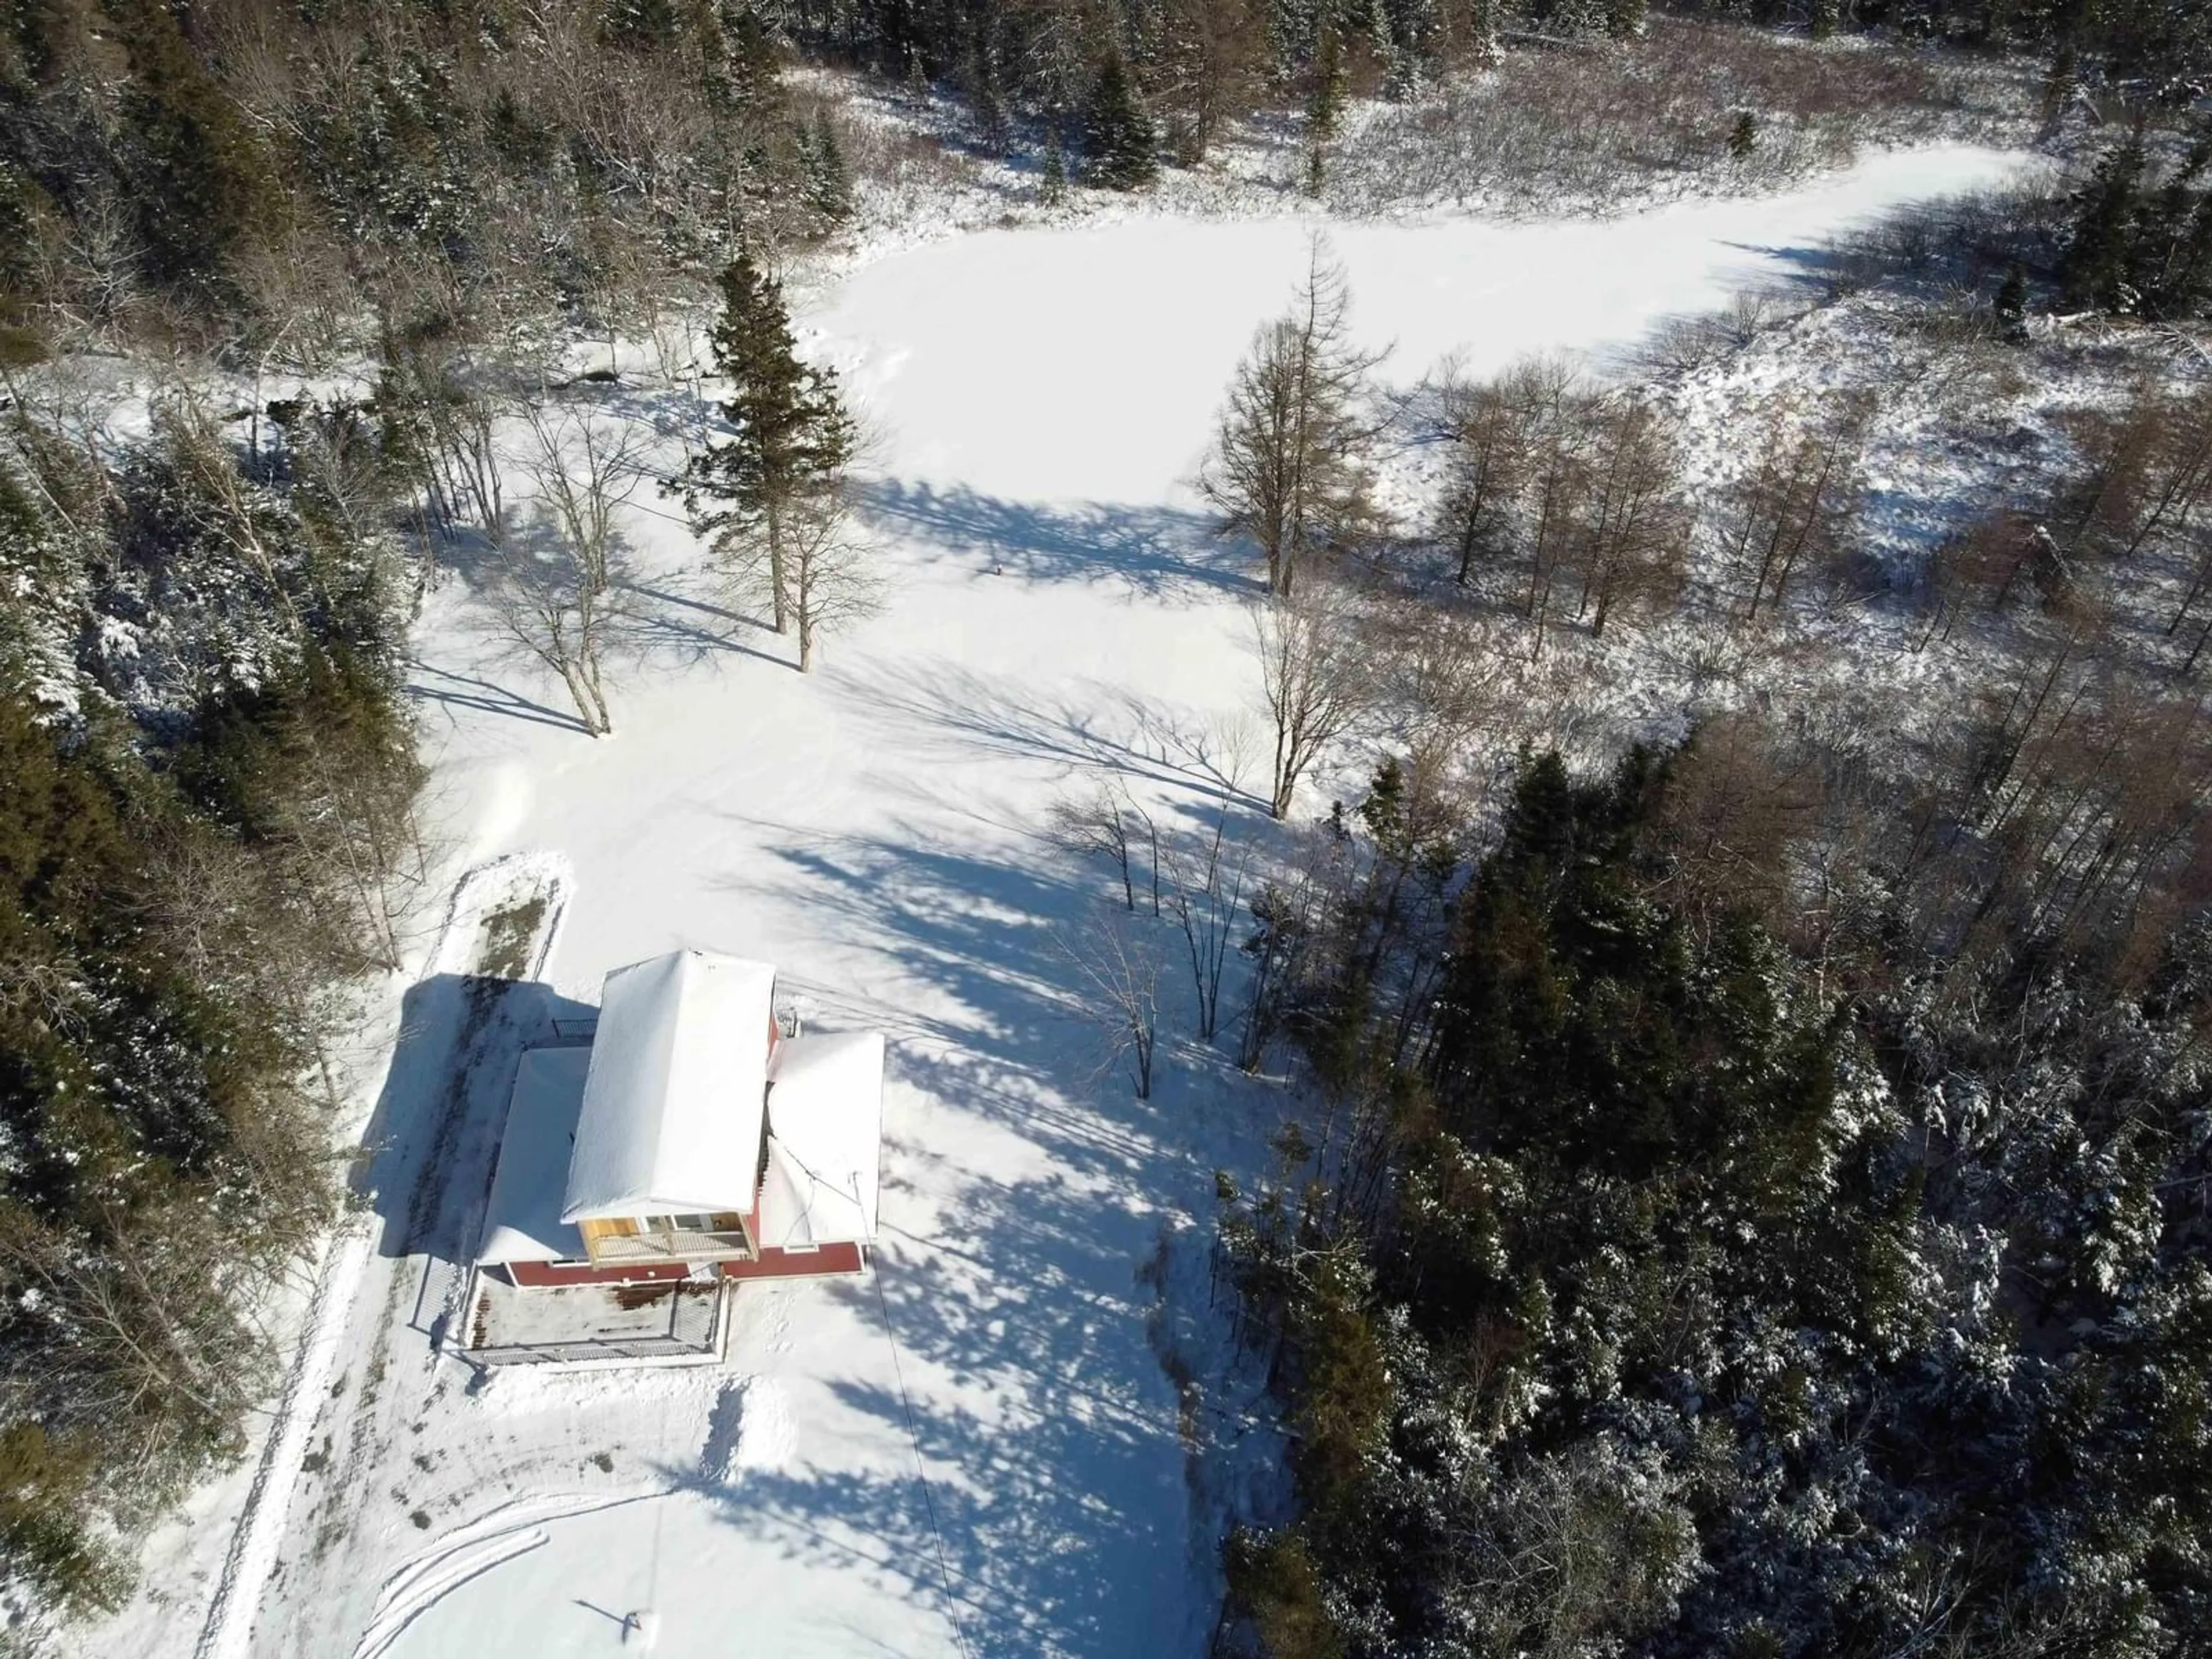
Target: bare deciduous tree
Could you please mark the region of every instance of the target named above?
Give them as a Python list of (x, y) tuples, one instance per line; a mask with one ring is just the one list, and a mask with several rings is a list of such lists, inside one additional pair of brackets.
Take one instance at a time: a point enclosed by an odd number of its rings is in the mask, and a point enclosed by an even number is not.
[(1286, 817), (1299, 779), (1324, 747), (1347, 731), (1366, 708), (1370, 683), (1367, 651), (1361, 641), (1356, 613), (1340, 590), (1326, 586), (1255, 607), (1254, 617), (1255, 646), (1261, 672), (1263, 699), (1273, 723), (1274, 739), (1270, 813), (1278, 819)]
[(1231, 799), (1225, 791), (1218, 803), (1211, 830), (1195, 848), (1170, 847), (1168, 855), (1169, 906), (1184, 938), (1195, 998), (1197, 1036), (1210, 1042), (1218, 1030), (1220, 1000), (1231, 937), (1238, 923), (1251, 854), (1249, 845), (1231, 844), (1227, 836)]
[(1106, 1066), (1125, 1065), (1139, 1099), (1149, 1099), (1154, 1081), (1160, 959), (1152, 924), (1103, 905), (1095, 908), (1081, 936), (1062, 941), (1063, 951), (1074, 968), (1089, 1001), (1086, 1009), (1107, 1042)]
[(1224, 514), (1224, 530), (1249, 533), (1265, 553), (1272, 591), (1287, 597), (1294, 592), (1300, 561), (1310, 550), (1342, 544), (1360, 533), (1370, 521), (1368, 449), (1373, 431), (1363, 410), (1368, 374), (1382, 355), (1358, 350), (1351, 341), (1348, 290), (1342, 268), (1331, 260), (1325, 240), (1316, 235), (1310, 247), (1309, 270), (1291, 313), (1262, 326), (1233, 379), (1214, 446), (1200, 478), (1200, 491)]
[(1452, 447), (1445, 502), (1445, 531), (1456, 550), (1456, 580), (1467, 586), (1479, 562), (1504, 556), (1513, 537), (1518, 511), (1542, 432), (1573, 386), (1577, 374), (1565, 358), (1549, 357), (1525, 361), (1488, 381), (1471, 381), (1448, 369), (1438, 385), (1441, 422)]
[(520, 461), (536, 487), (532, 532), (501, 544), (489, 594), (499, 623), (510, 638), (560, 678), (587, 733), (601, 737), (612, 730), (604, 689), (605, 647), (619, 602), (616, 582), (622, 549), (614, 514), (637, 486), (640, 444), (626, 422), (595, 420), (589, 412), (528, 401), (520, 411), (530, 439)]
[[(818, 639), (877, 613), (881, 609), (882, 586), (876, 572), (872, 546), (855, 520), (848, 483), (842, 473), (789, 502), (783, 511), (781, 574), (787, 589), (784, 603), (774, 609), (789, 617), (798, 635), (799, 671), (810, 672)], [(755, 556), (740, 566), (756, 587), (773, 580), (773, 568), (765, 556)]]
[(1071, 850), (1103, 856), (1113, 864), (1123, 887), (1126, 908), (1136, 911), (1135, 883), (1138, 857), (1149, 856), (1151, 911), (1156, 916), (1161, 913), (1161, 844), (1158, 824), (1148, 811), (1137, 804), (1117, 779), (1112, 785), (1100, 783), (1088, 798), (1059, 801), (1052, 810), (1052, 824), (1056, 837)]
[(1593, 411), (1594, 455), (1579, 556), (1583, 586), (1577, 614), (1589, 616), (1592, 636), (1601, 636), (1609, 618), (1618, 610), (1657, 600), (1670, 592), (1679, 580), (1689, 526), (1677, 491), (1678, 464), (1673, 437), (1658, 410), (1647, 401), (1616, 393), (1600, 399)]
[(1747, 589), (1744, 620), (1755, 621), (1762, 609), (1780, 608), (1796, 578), (1809, 566), (1838, 555), (1856, 505), (1858, 460), (1875, 404), (1869, 397), (1844, 396), (1815, 416), (1806, 417), (1790, 400), (1778, 400), (1767, 412), (1758, 454), (1726, 503), (1723, 533), (1729, 555), (1743, 574)]

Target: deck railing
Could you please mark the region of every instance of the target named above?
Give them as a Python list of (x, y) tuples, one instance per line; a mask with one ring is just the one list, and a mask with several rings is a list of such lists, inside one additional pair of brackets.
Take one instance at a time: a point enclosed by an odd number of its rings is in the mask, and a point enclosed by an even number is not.
[(750, 1259), (755, 1253), (742, 1231), (700, 1231), (674, 1230), (598, 1237), (590, 1242), (591, 1258), (595, 1265), (622, 1263), (662, 1263)]
[(669, 1297), (667, 1323), (665, 1331), (537, 1342), (492, 1343), (459, 1350), (465, 1359), (481, 1367), (580, 1363), (624, 1358), (662, 1362), (711, 1358), (719, 1352), (726, 1286), (718, 1285), (708, 1291), (682, 1291)]

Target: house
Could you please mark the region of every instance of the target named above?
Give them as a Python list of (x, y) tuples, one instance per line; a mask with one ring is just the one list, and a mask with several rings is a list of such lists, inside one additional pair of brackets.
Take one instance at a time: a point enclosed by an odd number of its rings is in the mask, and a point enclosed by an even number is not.
[(775, 1012), (775, 971), (769, 963), (685, 950), (616, 969), (605, 977), (599, 1016), (590, 1047), (536, 1048), (523, 1054), (512, 1094), (476, 1262), (519, 1289), (693, 1280), (808, 1278), (863, 1273), (875, 1237), (884, 1047), (880, 1033), (785, 1035)]

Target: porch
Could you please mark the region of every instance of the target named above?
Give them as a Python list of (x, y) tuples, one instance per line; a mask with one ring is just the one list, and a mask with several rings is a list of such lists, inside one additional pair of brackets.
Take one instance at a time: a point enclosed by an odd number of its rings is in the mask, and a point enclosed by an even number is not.
[(525, 1288), (509, 1281), (505, 1269), (479, 1267), (472, 1276), (459, 1355), (475, 1365), (587, 1364), (600, 1362), (681, 1364), (712, 1363), (720, 1358), (728, 1323), (727, 1303), (735, 1288), (719, 1279), (660, 1280), (629, 1284), (580, 1284)]

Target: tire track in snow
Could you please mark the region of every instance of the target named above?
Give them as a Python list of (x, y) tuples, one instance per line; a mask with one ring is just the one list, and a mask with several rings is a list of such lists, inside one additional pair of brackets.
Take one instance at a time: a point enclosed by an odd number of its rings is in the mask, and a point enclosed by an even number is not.
[[(315, 1279), (309, 1329), (278, 1403), (270, 1434), (211, 1595), (193, 1659), (248, 1659), (256, 1616), (281, 1553), (311, 1440), (374, 1254), (372, 1221), (360, 1216), (342, 1221), (326, 1243)], [(457, 884), (437, 945), (426, 963), (422, 976), (465, 970), (480, 949), (483, 919), (500, 900), (536, 894), (547, 908), (526, 965), (531, 978), (541, 976), (565, 915), (569, 876), (565, 860), (554, 853), (511, 855), (467, 872)], [(444, 1126), (417, 1172), (406, 1224), (414, 1231), (430, 1174), (450, 1147), (453, 1131)], [(374, 1346), (375, 1357), (383, 1352), (397, 1297), (406, 1279), (395, 1262)], [(449, 1069), (466, 1056), (458, 1039), (445, 1057)], [(357, 1425), (349, 1465), (362, 1455)]]
[(248, 1493), (245, 1510), (216, 1584), (196, 1652), (196, 1659), (246, 1659), (260, 1597), (275, 1565), (318, 1413), (373, 1246), (366, 1224), (354, 1219), (334, 1234), (315, 1279), (315, 1317), (279, 1405), (276, 1420)]
[(659, 1490), (622, 1496), (567, 1494), (518, 1501), (453, 1530), (424, 1552), (404, 1563), (386, 1581), (369, 1624), (354, 1649), (352, 1659), (381, 1659), (416, 1621), (462, 1585), (549, 1542), (548, 1523), (666, 1496)]

